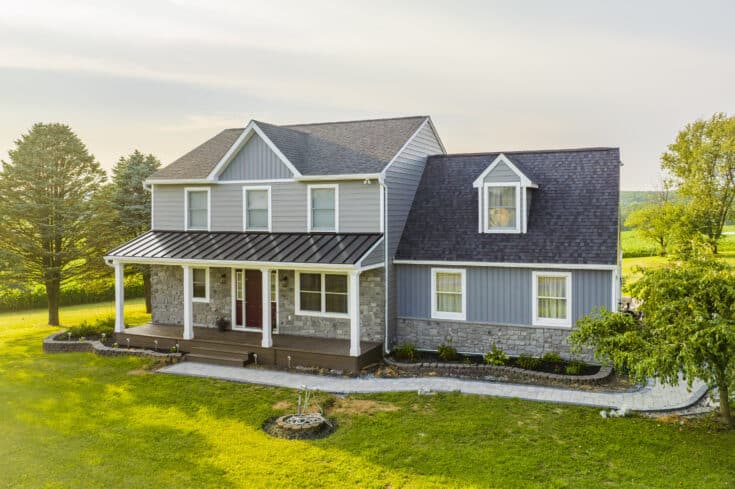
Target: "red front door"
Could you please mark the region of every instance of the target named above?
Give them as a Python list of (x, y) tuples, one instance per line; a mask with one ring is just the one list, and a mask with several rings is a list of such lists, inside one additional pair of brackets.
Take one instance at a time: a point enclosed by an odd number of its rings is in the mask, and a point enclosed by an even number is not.
[(258, 270), (245, 270), (245, 315), (246, 327), (255, 328), (262, 328), (262, 306), (263, 302), (262, 291), (262, 273)]

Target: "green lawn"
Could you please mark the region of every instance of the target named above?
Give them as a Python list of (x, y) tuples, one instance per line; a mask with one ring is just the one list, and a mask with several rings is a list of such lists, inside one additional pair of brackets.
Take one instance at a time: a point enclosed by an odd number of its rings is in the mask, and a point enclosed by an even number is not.
[[(414, 393), (351, 397), (394, 409), (370, 414), (355, 412), (336, 414), (340, 429), (329, 438), (311, 442), (275, 440), (259, 430), (265, 419), (284, 411), (273, 404), (295, 400), (294, 391), (201, 379), (148, 374), (149, 360), (130, 358), (102, 358), (89, 354), (42, 354), (40, 342), (55, 329), (44, 325), (46, 311), (31, 311), (0, 316), (0, 488), (95, 487), (183, 488), (188, 487), (377, 487), (537, 487), (541, 488), (654, 487), (735, 487), (735, 431), (721, 432), (708, 422), (681, 425), (636, 418), (603, 420), (595, 409), (450, 394), (421, 397)], [(111, 314), (112, 304), (69, 307), (61, 312), (65, 325)], [(146, 321), (140, 300), (128, 302), (126, 321), (132, 324)]]

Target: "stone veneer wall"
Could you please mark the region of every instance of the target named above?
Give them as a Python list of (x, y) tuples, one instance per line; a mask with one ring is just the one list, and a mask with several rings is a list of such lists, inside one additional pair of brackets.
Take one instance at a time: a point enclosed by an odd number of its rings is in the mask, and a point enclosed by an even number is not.
[[(179, 266), (151, 266), (152, 306), (152, 322), (168, 324), (183, 324), (183, 269)], [(193, 322), (195, 326), (215, 327), (215, 318), (220, 315), (230, 319), (231, 299), (231, 268), (209, 268), (210, 298), (209, 303), (193, 302)]]
[[(314, 316), (295, 315), (295, 272), (288, 270), (279, 270), (279, 333), (345, 339), (350, 339), (350, 323), (348, 318), (330, 318)], [(385, 316), (385, 297), (383, 268), (363, 272), (360, 277), (360, 304), (361, 326), (361, 340), (382, 342), (384, 338)], [(285, 286), (284, 277), (287, 277)]]
[(409, 318), (398, 318), (396, 337), (398, 344), (404, 341), (414, 344), (421, 349), (436, 350), (437, 346), (451, 338), (453, 346), (461, 352), (483, 354), (491, 350), (494, 344), (511, 356), (528, 355), (539, 357), (548, 352), (556, 352), (567, 358), (581, 358), (587, 361), (593, 360), (592, 351), (587, 351), (580, 355), (573, 355), (570, 350), (570, 345), (567, 340), (570, 330), (553, 328), (513, 326), (502, 326), (477, 323), (440, 320), (429, 320)]

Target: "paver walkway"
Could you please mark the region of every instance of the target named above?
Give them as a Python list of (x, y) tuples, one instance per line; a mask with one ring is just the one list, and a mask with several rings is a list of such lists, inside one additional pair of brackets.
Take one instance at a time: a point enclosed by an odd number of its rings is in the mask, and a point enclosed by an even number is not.
[(616, 391), (599, 392), (529, 385), (466, 380), (442, 377), (396, 378), (352, 378), (323, 376), (254, 368), (227, 367), (190, 362), (181, 362), (158, 370), (162, 373), (214, 378), (232, 381), (299, 389), (304, 385), (311, 389), (334, 393), (370, 393), (429, 390), (443, 392), (459, 391), (470, 394), (553, 402), (618, 409), (625, 408), (636, 411), (659, 411), (685, 408), (700, 400), (707, 390), (703, 382), (695, 382), (690, 392), (684, 382), (674, 387), (663, 386), (655, 382), (635, 391)]

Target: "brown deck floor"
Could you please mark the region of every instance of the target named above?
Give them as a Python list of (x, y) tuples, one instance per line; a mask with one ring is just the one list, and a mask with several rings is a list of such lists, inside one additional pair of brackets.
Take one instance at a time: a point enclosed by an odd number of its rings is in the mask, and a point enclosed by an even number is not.
[(124, 338), (132, 338), (132, 346), (144, 346), (156, 339), (162, 340), (160, 346), (168, 348), (168, 342), (180, 344), (182, 351), (186, 352), (188, 344), (197, 343), (209, 343), (221, 345), (236, 345), (257, 353), (265, 360), (269, 357), (268, 351), (277, 352), (273, 356), (273, 364), (280, 364), (277, 358), (279, 352), (292, 355), (297, 354), (306, 362), (310, 362), (315, 366), (321, 366), (331, 368), (346, 368), (356, 370), (380, 360), (382, 356), (382, 343), (361, 341), (361, 353), (360, 357), (349, 357), (350, 340), (279, 334), (273, 334), (273, 348), (264, 350), (261, 346), (262, 333), (237, 331), (220, 331), (216, 328), (194, 327), (194, 340), (183, 340), (183, 326), (165, 324), (149, 323), (144, 325), (128, 328), (122, 333), (117, 334), (118, 341), (124, 344)]

